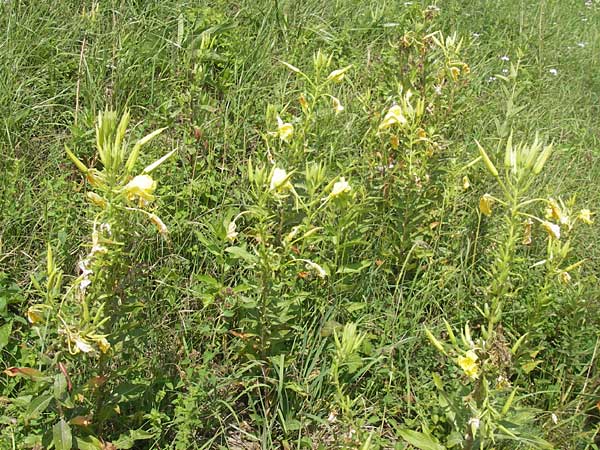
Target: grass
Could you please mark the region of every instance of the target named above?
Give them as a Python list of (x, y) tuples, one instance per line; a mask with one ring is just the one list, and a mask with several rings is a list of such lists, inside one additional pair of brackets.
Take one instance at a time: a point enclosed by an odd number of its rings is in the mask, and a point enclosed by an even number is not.
[[(28, 2), (10, 0), (0, 3), (0, 213), (0, 393), (0, 448), (114, 448), (201, 448), (598, 448), (600, 380), (596, 369), (600, 342), (597, 224), (561, 230), (569, 252), (534, 226), (531, 246), (510, 241), (511, 217), (496, 201), (491, 218), (478, 212), (478, 201), (485, 192), (503, 199), (500, 187), (477, 158), (476, 139), (501, 169), (507, 139), (532, 144), (536, 135), (555, 145), (552, 157), (521, 198), (563, 199), (572, 213), (600, 205), (598, 135), (598, 58), (600, 10), (596, 2), (450, 1), (433, 6), (420, 2), (292, 1), (214, 2), (208, 6), (184, 1)], [(160, 182), (150, 207), (170, 229), (166, 238), (127, 199), (89, 184), (65, 154), (65, 144), (89, 167), (102, 168), (95, 146), (95, 120), (106, 107), (132, 112), (127, 138), (131, 144), (157, 128), (168, 128), (146, 146), (129, 178), (173, 148), (177, 152), (151, 175)], [(90, 254), (92, 226), (110, 222), (122, 241), (98, 260), (89, 294), (91, 310), (108, 319), (99, 329), (107, 335), (111, 351), (70, 354), (59, 316), (85, 336), (79, 301), (70, 296), (82, 282), (76, 266)], [(378, 128), (392, 105), (401, 102), (409, 88), (413, 108), (422, 97), (428, 107), (411, 131)], [(478, 380), (467, 377), (458, 361), (470, 345), (464, 324), (470, 324), (480, 372)], [(65, 276), (56, 298), (48, 294), (47, 244)], [(269, 190), (272, 160), (291, 174), (294, 193), (285, 187)], [(99, 211), (85, 200), (88, 190), (105, 196), (119, 208)], [(28, 323), (28, 310), (40, 304), (53, 304), (43, 323)], [(277, 136), (277, 116), (295, 127), (289, 144)], [(433, 43), (434, 35), (463, 38), (460, 51)], [(310, 106), (314, 92), (337, 97), (345, 109), (336, 115), (327, 96)], [(332, 70), (352, 65), (341, 82), (320, 84)], [(342, 175), (353, 189), (337, 197), (329, 193)], [(554, 275), (580, 260), (567, 285)], [(485, 304), (502, 306), (500, 320), (483, 311)], [(42, 375), (16, 375), (10, 368), (36, 368)], [(494, 286), (505, 268), (507, 277), (499, 289)], [(526, 213), (543, 216), (541, 204)], [(398, 150), (389, 140), (394, 134), (401, 139)], [(462, 68), (455, 82), (449, 67)], [(443, 350), (427, 339), (428, 328)], [(298, 100), (301, 94), (310, 102), (307, 110)], [(460, 342), (451, 344), (451, 329)]]

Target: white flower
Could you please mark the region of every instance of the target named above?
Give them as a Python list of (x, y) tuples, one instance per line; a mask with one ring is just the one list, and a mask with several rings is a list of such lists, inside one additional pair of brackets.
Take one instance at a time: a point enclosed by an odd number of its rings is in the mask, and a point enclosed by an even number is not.
[(557, 69), (553, 68), (551, 68), (550, 70), (549, 68), (549, 73), (552, 75), (556, 76), (558, 73)]
[(508, 56), (504, 55), (500, 57), (501, 62), (502, 61), (506, 61), (504, 62), (510, 61), (510, 58)]
[(556, 414), (554, 413), (551, 414), (551, 419), (554, 424), (557, 424), (558, 422), (558, 418)]
[(584, 48), (586, 46), (586, 42), (578, 42), (577, 45), (578, 46), (581, 48)]

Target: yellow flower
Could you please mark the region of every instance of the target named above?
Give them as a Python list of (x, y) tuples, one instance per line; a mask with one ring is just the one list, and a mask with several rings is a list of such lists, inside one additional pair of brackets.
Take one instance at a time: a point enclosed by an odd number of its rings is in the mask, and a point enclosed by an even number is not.
[(560, 226), (556, 224), (546, 221), (542, 221), (541, 225), (545, 230), (551, 238), (559, 240), (560, 238)]
[(460, 74), (460, 69), (457, 67), (453, 67), (450, 67), (450, 71), (452, 79), (456, 82), (457, 81)]
[(467, 376), (473, 379), (478, 378), (479, 374), (479, 367), (477, 363), (478, 357), (472, 349), (466, 352), (465, 356), (458, 356), (458, 364)]
[(36, 305), (29, 307), (26, 314), (28, 320), (31, 324), (35, 324), (43, 321), (44, 319), (41, 313), (42, 313), (41, 309)]
[(399, 146), (399, 137), (396, 135), (392, 135), (390, 139), (390, 145), (391, 145), (393, 149), (397, 149)]
[(404, 115), (402, 109), (399, 105), (393, 105), (388, 111), (379, 127), (380, 130), (387, 128), (395, 124), (403, 126), (408, 122)]
[(546, 213), (546, 218), (552, 219), (557, 221), (561, 224), (565, 225), (568, 224), (569, 220), (568, 216), (563, 213), (557, 201), (552, 198), (549, 198), (548, 203), (548, 207)]
[(299, 102), (303, 110), (306, 110), (308, 107), (308, 103), (304, 94), (300, 94), (299, 98)]
[(487, 216), (491, 216), (492, 212), (491, 205), (492, 207), (493, 200), (493, 196), (492, 198), (490, 194), (485, 194), (480, 198), (479, 203), (479, 208), (482, 214), (486, 215)]
[(469, 177), (465, 175), (462, 180), (463, 184), (463, 189), (466, 190), (471, 186)]
[(332, 190), (330, 194), (330, 197), (334, 198), (349, 192), (353, 189), (345, 179), (345, 177), (340, 177), (340, 180), (334, 184)]
[(289, 176), (285, 170), (280, 168), (274, 168), (271, 178), (269, 191), (282, 191), (294, 188), (289, 180)]
[(111, 346), (110, 344), (105, 337), (102, 337), (96, 340), (98, 347), (102, 353), (107, 353)]
[(281, 118), (277, 115), (278, 129), (278, 134), (281, 140), (286, 141), (284, 142), (289, 142), (289, 140), (292, 136), (294, 131), (294, 126), (290, 123), (284, 123)]
[(591, 211), (588, 209), (583, 209), (579, 212), (578, 217), (578, 219), (585, 223), (589, 225), (594, 223), (591, 217), (592, 215)]
[(129, 200), (134, 200), (136, 197), (140, 199), (148, 202), (154, 200), (153, 192), (155, 191), (157, 184), (150, 175), (139, 175), (135, 177), (123, 188), (126, 195)]
[(333, 107), (336, 114), (337, 114), (341, 112), (345, 109), (341, 103), (337, 98), (332, 96), (331, 98), (332, 98)]
[(561, 271), (559, 274), (559, 280), (564, 284), (569, 284), (572, 278), (570, 274), (569, 273), (565, 271)]

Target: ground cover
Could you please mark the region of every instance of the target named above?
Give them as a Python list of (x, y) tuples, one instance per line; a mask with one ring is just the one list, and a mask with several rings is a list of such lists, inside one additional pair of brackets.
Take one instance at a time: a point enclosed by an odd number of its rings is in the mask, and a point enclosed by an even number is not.
[(598, 448), (600, 407), (598, 249), (598, 138), (600, 5), (592, 1), (483, 1), (411, 2), (319, 1), (189, 2), (185, 1), (29, 2), (10, 0), (0, 3), (0, 176), (0, 448), (112, 449), (117, 448), (432, 448)]

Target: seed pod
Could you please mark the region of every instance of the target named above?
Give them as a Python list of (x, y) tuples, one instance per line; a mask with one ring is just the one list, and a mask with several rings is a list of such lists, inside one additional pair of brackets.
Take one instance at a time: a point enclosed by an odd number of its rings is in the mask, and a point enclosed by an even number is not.
[(552, 151), (552, 143), (544, 148), (542, 152), (537, 159), (537, 160), (533, 168), (533, 172), (536, 176), (537, 175), (541, 172), (544, 166)]
[(478, 149), (486, 167), (490, 173), (491, 174), (495, 177), (497, 178), (498, 176), (498, 171), (485, 151), (478, 141), (477, 140), (475, 141), (478, 147)]

